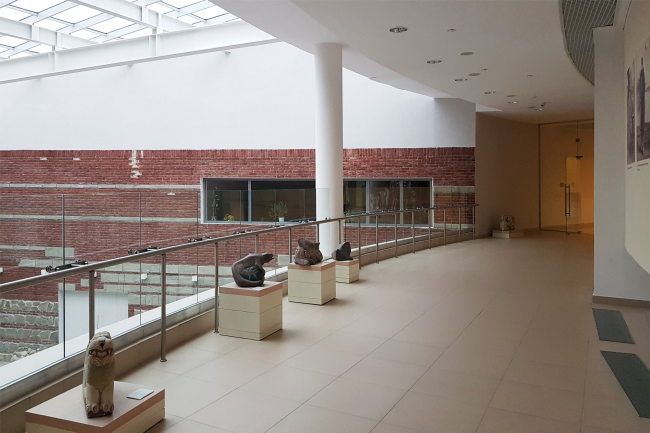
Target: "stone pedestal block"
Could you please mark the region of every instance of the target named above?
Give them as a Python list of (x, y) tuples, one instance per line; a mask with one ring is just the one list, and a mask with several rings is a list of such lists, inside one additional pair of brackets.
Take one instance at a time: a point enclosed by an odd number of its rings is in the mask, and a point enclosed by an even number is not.
[(235, 282), (219, 287), (219, 334), (256, 340), (261, 340), (282, 328), (282, 282), (265, 281), (263, 286), (257, 287), (238, 287)]
[(493, 230), (492, 235), (493, 238), (502, 238), (506, 239), (513, 238), (518, 238), (523, 237), (523, 231), (519, 230)]
[(293, 264), (288, 264), (289, 282), (289, 302), (295, 302), (322, 305), (336, 297), (336, 263), (332, 261), (328, 262), (322, 262), (309, 266), (304, 266)]
[(350, 261), (336, 261), (336, 282), (347, 283), (351, 283), (359, 279), (359, 259), (354, 259)]
[[(116, 381), (114, 385), (114, 403), (115, 409), (112, 415), (96, 418), (87, 418), (82, 397), (81, 385), (26, 411), (25, 416), (26, 433), (62, 433), (66, 432), (103, 433), (117, 432), (122, 433), (143, 433), (165, 417), (165, 398), (164, 389), (157, 388)], [(155, 391), (141, 400), (128, 399), (127, 395), (141, 388)]]

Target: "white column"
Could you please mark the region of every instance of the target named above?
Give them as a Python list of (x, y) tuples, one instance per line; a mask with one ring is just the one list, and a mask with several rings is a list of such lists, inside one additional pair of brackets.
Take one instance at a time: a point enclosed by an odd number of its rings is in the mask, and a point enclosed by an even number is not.
[[(343, 217), (343, 128), (342, 105), (342, 45), (331, 43), (324, 43), (316, 45), (315, 54), (315, 180), (317, 192), (316, 211), (317, 219)], [(320, 234), (321, 250), (326, 258), (338, 244), (340, 225), (330, 224), (321, 225)]]

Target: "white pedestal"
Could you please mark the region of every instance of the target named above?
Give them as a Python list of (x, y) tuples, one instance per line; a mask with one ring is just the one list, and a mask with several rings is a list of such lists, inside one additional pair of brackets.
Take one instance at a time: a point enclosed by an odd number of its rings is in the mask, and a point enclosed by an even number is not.
[(295, 302), (322, 305), (336, 297), (336, 262), (321, 262), (311, 266), (302, 266), (295, 264), (288, 264), (289, 282), (289, 302)]
[(265, 281), (263, 286), (249, 288), (238, 287), (235, 282), (219, 287), (219, 334), (256, 340), (261, 340), (282, 328), (282, 290), (283, 284), (279, 282)]
[[(25, 412), (26, 433), (57, 433), (70, 432), (107, 433), (111, 432), (124, 433), (143, 433), (165, 417), (165, 398), (164, 389), (115, 381), (114, 386), (114, 411), (112, 415), (95, 418), (87, 418), (83, 402), (81, 386), (76, 387)], [(141, 388), (145, 388), (155, 391), (141, 400), (128, 399), (126, 396)]]
[(336, 282), (347, 283), (351, 283), (359, 279), (359, 259), (354, 259), (350, 261), (336, 261)]
[(523, 231), (521, 230), (509, 230), (504, 231), (500, 230), (493, 230), (492, 235), (493, 238), (502, 238), (506, 239), (513, 238), (518, 238), (523, 237)]

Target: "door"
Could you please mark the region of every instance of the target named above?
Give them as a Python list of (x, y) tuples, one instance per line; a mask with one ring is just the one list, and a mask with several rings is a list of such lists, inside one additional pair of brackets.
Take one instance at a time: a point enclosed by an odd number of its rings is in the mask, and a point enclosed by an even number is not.
[(577, 155), (576, 157), (567, 157), (565, 160), (565, 207), (566, 233), (581, 233), (581, 200), (582, 198), (580, 184), (580, 168), (582, 157)]

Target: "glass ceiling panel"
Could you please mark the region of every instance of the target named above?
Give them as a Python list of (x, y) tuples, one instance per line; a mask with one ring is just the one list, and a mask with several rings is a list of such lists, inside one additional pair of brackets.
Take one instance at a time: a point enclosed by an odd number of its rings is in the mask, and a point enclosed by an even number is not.
[(179, 9), (199, 2), (200, 0), (163, 0), (164, 2), (165, 3)]
[(58, 14), (53, 17), (67, 22), (73, 24), (75, 24), (79, 22), (97, 15), (101, 13), (100, 11), (84, 6), (79, 5)]
[(27, 57), (32, 55), (34, 54), (27, 52), (29, 51), (25, 51), (18, 53), (11, 56), (9, 57), (14, 59), (16, 58)]
[(204, 19), (208, 19), (216, 17), (224, 14), (227, 13), (225, 10), (217, 6), (213, 6), (202, 10), (200, 11), (194, 12), (194, 15)]
[(54, 6), (58, 4), (63, 3), (64, 0), (18, 0), (10, 5), (17, 7), (28, 10), (34, 12), (39, 13)]
[(123, 39), (130, 39), (138, 37), (147, 36), (152, 35), (153, 33), (152, 29), (148, 28), (145, 28), (122, 36)]
[(91, 26), (90, 29), (96, 30), (104, 33), (108, 33), (122, 28), (132, 24), (134, 24), (130, 21), (117, 17), (104, 21), (98, 24)]
[(45, 19), (38, 22), (34, 25), (44, 28), (55, 31), (60, 30), (60, 29), (68, 26), (68, 25), (60, 22), (49, 19)]
[(148, 6), (149, 9), (159, 13), (166, 13), (172, 11), (173, 9), (158, 3), (156, 3)]
[(36, 52), (39, 53), (51, 52), (52, 51), (52, 47), (48, 45), (39, 45), (30, 49), (30, 51)]
[(183, 16), (178, 18), (179, 20), (193, 25), (194, 24), (201, 21), (202, 20), (198, 19), (191, 15), (185, 15)]
[(98, 33), (87, 30), (80, 30), (78, 31), (73, 33), (70, 35), (84, 39), (89, 40), (98, 36), (100, 36)]
[(20, 11), (6, 7), (2, 8), (0, 8), (0, 17), (1, 17), (17, 21), (19, 21), (29, 16), (30, 16), (30, 14), (25, 12)]
[(26, 40), (9, 36), (3, 35), (1, 36), (0, 37), (0, 45), (3, 45), (11, 47), (15, 47), (21, 44), (26, 42)]

